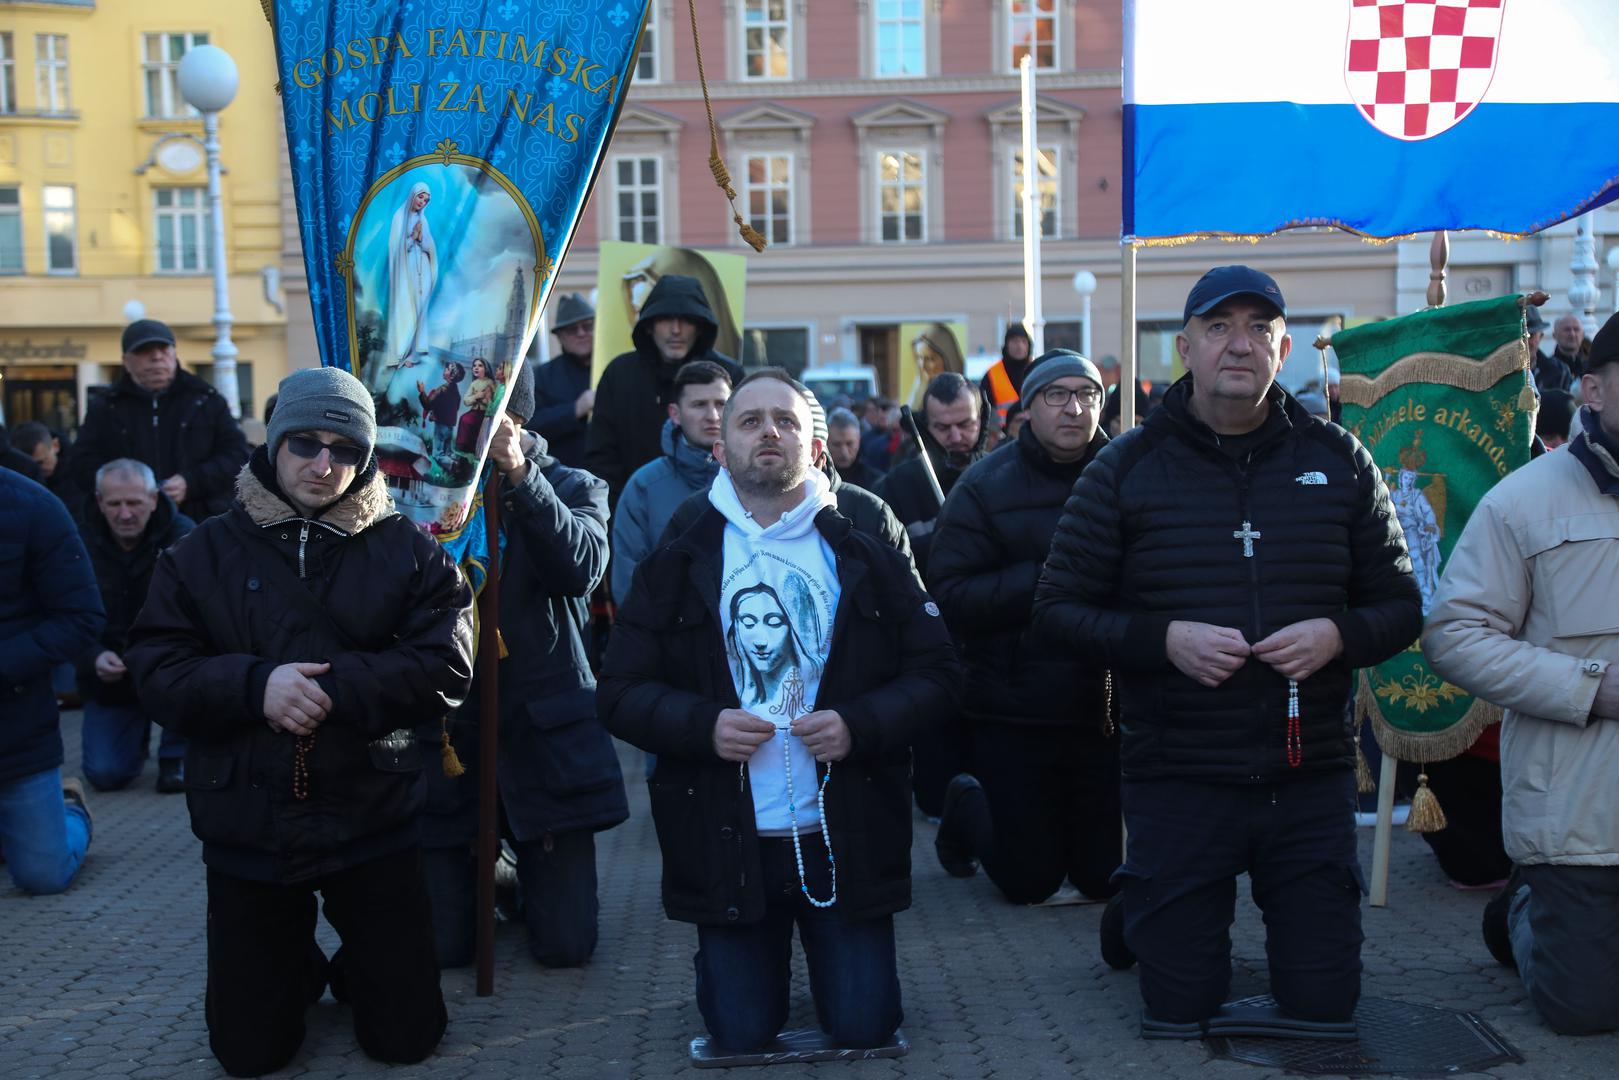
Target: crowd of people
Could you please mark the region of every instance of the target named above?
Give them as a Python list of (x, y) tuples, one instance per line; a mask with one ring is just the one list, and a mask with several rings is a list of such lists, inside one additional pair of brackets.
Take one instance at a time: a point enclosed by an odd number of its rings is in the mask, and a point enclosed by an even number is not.
[[(520, 368), (488, 447), (499, 505), (498, 748), (478, 745), (473, 596), (484, 580), (396, 513), (376, 461), (377, 417), (365, 387), (337, 368), (303, 368), (284, 379), (253, 449), (215, 390), (180, 367), (173, 333), (150, 319), (126, 328), (123, 376), (90, 407), (73, 445), (36, 423), (17, 426), (0, 475), (0, 666), (10, 703), (0, 734), (0, 852), (16, 885), (34, 894), (66, 890), (86, 857), (94, 827), (84, 786), (63, 776), (58, 694), (83, 701), (83, 777), (101, 791), (131, 784), (159, 726), (157, 789), (184, 792), (206, 870), (207, 1023), (213, 1052), (233, 1076), (285, 1066), (303, 1040), (305, 1008), (327, 991), (351, 1004), (359, 1046), (380, 1061), (417, 1062), (433, 1052), (448, 1022), (439, 972), (473, 959), (478, 769), (495, 769), (504, 862), (534, 961), (548, 967), (587, 964), (599, 940), (595, 836), (631, 813), (614, 736), (643, 750), (668, 918), (696, 924), (695, 1002), (717, 1047), (748, 1052), (771, 1045), (789, 1015), (791, 936), (803, 942), (818, 1021), (837, 1047), (884, 1046), (904, 1017), (894, 918), (911, 903), (911, 836), (931, 821), (937, 859), (956, 878), (983, 872), (1010, 903), (1042, 903), (1066, 888), (1105, 904), (1098, 952), (1107, 965), (1139, 968), (1144, 1036), (1183, 1037), (1217, 1029), (1229, 991), (1236, 880), (1246, 872), (1265, 919), (1273, 1010), (1244, 1022), (1303, 1036), (1351, 1024), (1360, 993), (1362, 934), (1350, 676), (1419, 640), (1444, 678), (1506, 708), (1497, 757), (1501, 858), (1477, 873), (1510, 876), (1486, 910), (1483, 938), (1558, 1032), (1619, 1029), (1619, 674), (1619, 546), (1619, 321), (1586, 342), (1558, 321), (1556, 353), (1536, 361), (1545, 453), (1494, 488), (1455, 545), (1428, 618), (1385, 472), (1331, 415), (1331, 392), (1294, 396), (1275, 382), (1291, 348), (1281, 285), (1257, 269), (1224, 265), (1191, 286), (1175, 345), (1187, 375), (1169, 387), (1138, 387), (1138, 427), (1119, 431), (1116, 389), (1086, 356), (1034, 349), (1015, 323), (981, 384), (946, 370), (921, 387), (915, 435), (900, 430), (891, 399), (822, 402), (786, 370), (744, 370), (714, 348), (717, 322), (698, 281), (669, 274), (647, 296), (626, 351), (591, 381), (595, 313), (580, 295), (560, 298), (550, 362)], [(342, 945), (329, 957), (314, 942), (317, 896)]]

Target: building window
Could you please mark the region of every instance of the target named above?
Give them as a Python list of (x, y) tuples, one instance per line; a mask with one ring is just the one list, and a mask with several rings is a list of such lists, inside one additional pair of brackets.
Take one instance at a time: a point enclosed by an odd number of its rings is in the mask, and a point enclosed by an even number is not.
[(878, 169), (879, 238), (884, 242), (925, 242), (925, 191), (926, 183), (924, 157), (922, 153), (909, 151), (886, 151), (879, 154)]
[(747, 327), (743, 334), (743, 367), (749, 369), (770, 366), (783, 368), (796, 378), (801, 377), (809, 362), (810, 328), (805, 326), (783, 327)]
[(1035, 70), (1054, 70), (1057, 65), (1057, 0), (1010, 0), (1008, 11), (1009, 25), (1010, 61), (1012, 70), (1017, 71), (1024, 55), (1032, 55)]
[(0, 186), (0, 273), (22, 273), (24, 269), (20, 194), (18, 186)]
[(39, 110), (49, 113), (62, 113), (70, 110), (68, 67), (68, 40), (65, 34), (36, 34), (36, 75), (37, 81), (36, 100)]
[(192, 47), (209, 43), (209, 34), (205, 33), (151, 33), (143, 35), (142, 64), (145, 87), (145, 116), (153, 118), (179, 118), (199, 115), (197, 111), (186, 103), (179, 90), (177, 73), (180, 60)]
[(655, 82), (659, 80), (658, 54), (658, 19), (657, 6), (655, 2), (649, 6), (638, 49), (637, 60), (634, 78), (635, 82)]
[(790, 77), (790, 18), (787, 0), (744, 0), (743, 40), (744, 77), (748, 79), (785, 79)]
[(15, 66), (15, 57), (12, 32), (0, 32), (0, 114), (16, 113)]
[(926, 75), (924, 0), (875, 0), (874, 72), (877, 77), (901, 77)]
[(793, 178), (793, 157), (785, 154), (747, 155), (745, 160), (743, 194), (749, 223), (772, 244), (792, 244)]
[(48, 273), (73, 273), (77, 272), (75, 191), (73, 187), (48, 185), (43, 188), (44, 230), (46, 239), (47, 261), (46, 268)]
[[(1058, 153), (1055, 147), (1039, 147), (1036, 151), (1036, 193), (1038, 201), (1042, 237), (1051, 238), (1059, 235), (1059, 191), (1057, 167)], [(1022, 147), (1014, 151), (1012, 165), (1013, 239), (1023, 239), (1023, 203), (1025, 174)]]
[(154, 189), (155, 213), (155, 235), (157, 239), (156, 271), (160, 273), (197, 273), (211, 270), (212, 230), (205, 190), (199, 187), (163, 187)]
[(614, 162), (617, 238), (622, 241), (656, 244), (661, 242), (661, 160), (655, 157), (625, 157)]

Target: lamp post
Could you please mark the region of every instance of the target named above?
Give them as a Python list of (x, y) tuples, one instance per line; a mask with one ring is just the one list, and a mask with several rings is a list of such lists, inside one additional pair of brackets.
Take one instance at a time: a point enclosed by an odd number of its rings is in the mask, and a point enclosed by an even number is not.
[(1094, 274), (1086, 269), (1076, 272), (1072, 280), (1073, 287), (1080, 296), (1082, 304), (1082, 325), (1081, 352), (1087, 359), (1092, 359), (1092, 297), (1097, 288), (1097, 280)]
[(1614, 302), (1615, 311), (1619, 313), (1619, 247), (1614, 247), (1609, 250), (1606, 256), (1606, 261), (1609, 269), (1615, 271)]
[(212, 351), (214, 386), (225, 400), (233, 417), (240, 418), (240, 400), (236, 364), (238, 351), (231, 338), (232, 316), (229, 305), (225, 239), (221, 199), (218, 113), (233, 101), (239, 85), (238, 69), (228, 53), (214, 45), (200, 45), (188, 50), (178, 66), (179, 89), (186, 101), (202, 113), (207, 164), (207, 188), (212, 236), (211, 241), (216, 338)]

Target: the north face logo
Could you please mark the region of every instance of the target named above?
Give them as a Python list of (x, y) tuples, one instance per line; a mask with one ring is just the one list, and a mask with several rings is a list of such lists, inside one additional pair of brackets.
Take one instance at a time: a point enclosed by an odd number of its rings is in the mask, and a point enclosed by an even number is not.
[(1456, 125), (1475, 108), (1487, 92), (1495, 71), (1505, 0), (1350, 0), (1346, 69), (1346, 88), (1364, 116), (1383, 133), (1407, 141), (1429, 139)]
[(1295, 478), (1296, 482), (1301, 485), (1309, 486), (1326, 485), (1328, 482), (1324, 473), (1319, 471), (1310, 471), (1301, 474)]

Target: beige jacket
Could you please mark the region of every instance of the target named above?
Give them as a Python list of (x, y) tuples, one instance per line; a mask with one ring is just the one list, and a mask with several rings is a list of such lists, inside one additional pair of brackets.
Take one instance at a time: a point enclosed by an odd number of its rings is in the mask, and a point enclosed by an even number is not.
[[(1599, 491), (1590, 472), (1566, 446), (1530, 462), (1498, 483), (1477, 507), (1448, 560), (1422, 638), (1423, 650), (1435, 670), (1448, 681), (1505, 708), (1501, 742), (1504, 847), (1514, 862), (1619, 866), (1619, 720), (1589, 720), (1595, 694), (1608, 665), (1619, 660), (1619, 498)], [(1607, 469), (1619, 478), (1619, 464), (1598, 450)]]

